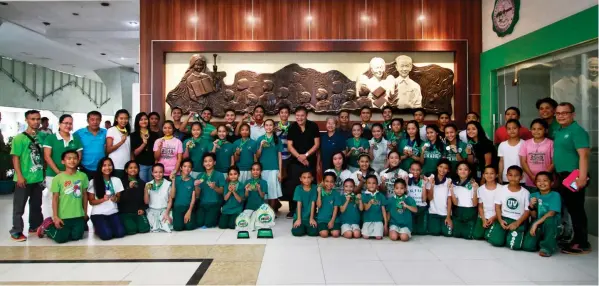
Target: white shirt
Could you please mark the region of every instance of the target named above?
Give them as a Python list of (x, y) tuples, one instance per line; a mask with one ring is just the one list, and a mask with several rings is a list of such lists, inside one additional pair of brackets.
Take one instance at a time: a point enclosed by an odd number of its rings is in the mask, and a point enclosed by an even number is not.
[[(519, 153), (521, 145), (525, 141), (521, 139), (517, 145), (513, 146), (509, 145), (508, 141), (501, 142), (498, 148), (498, 156), (503, 158), (503, 166), (502, 177), (504, 182), (508, 182), (507, 175), (507, 169), (511, 166), (515, 165), (521, 167)], [(521, 182), (524, 183), (526, 179), (522, 176)]]
[(407, 189), (408, 191), (408, 195), (415, 201), (417, 206), (427, 206), (426, 201), (422, 201), (422, 194), (425, 190), (427, 183), (426, 183), (421, 179), (422, 180), (418, 183), (423, 186), (421, 187), (417, 185), (408, 185)]
[[(335, 183), (335, 188), (339, 190), (342, 195), (344, 193), (343, 186), (346, 179), (352, 178), (352, 172), (348, 170), (344, 170), (340, 172)], [(335, 169), (328, 169), (322, 174), (329, 172), (336, 174), (336, 173)]]
[[(120, 170), (124, 170), (125, 165), (130, 159), (131, 151), (130, 138), (128, 135), (126, 141), (119, 148), (108, 155), (112, 160), (114, 165), (114, 169)], [(113, 138), (113, 146), (117, 144), (121, 141), (122, 134), (117, 128), (113, 126), (107, 130), (106, 138)]]
[(447, 207), (447, 198), (451, 196), (449, 191), (448, 184), (451, 182), (449, 178), (444, 183), (434, 186), (433, 195), (433, 200), (430, 201), (429, 213), (444, 216), (446, 216), (448, 212)]
[(460, 207), (474, 207), (473, 200), (473, 199), (476, 195), (476, 192), (471, 188), (469, 188), (466, 186), (453, 185), (453, 190), (458, 202), (457, 206)]
[[(116, 203), (111, 200), (109, 200), (97, 205), (92, 206), (91, 215), (110, 215), (114, 214), (118, 212), (118, 207)], [(116, 177), (111, 177), (110, 179), (112, 183), (115, 194), (110, 194), (107, 192), (106, 194), (110, 196), (115, 195), (120, 192), (124, 190), (122, 183), (120, 179)], [(94, 183), (94, 178), (89, 182), (88, 193), (95, 194)]]
[[(167, 208), (170, 196), (171, 190), (171, 182), (163, 178), (162, 184), (158, 190), (154, 190), (152, 189), (147, 191), (149, 194), (149, 208), (156, 209), (163, 209)], [(153, 180), (148, 183), (154, 185), (155, 181)]]
[(498, 189), (502, 186), (498, 184), (495, 189), (496, 190), (491, 190), (487, 189), (486, 185), (483, 185), (478, 188), (477, 193), (479, 200), (479, 204), (482, 204), (483, 206), (484, 213), (485, 219), (489, 219), (494, 216), (495, 216), (496, 212), (495, 211), (495, 193), (496, 195)]
[(427, 126), (424, 124), (420, 127), (419, 132), (420, 136), (422, 141), (428, 141), (426, 134), (426, 130)]
[[(356, 186), (360, 183), (359, 182), (358, 176), (363, 176), (362, 172), (360, 170), (356, 170), (358, 171), (353, 172), (351, 176), (351, 177), (354, 181)], [(381, 183), (381, 179), (378, 173), (374, 172), (375, 177), (376, 175), (377, 180), (377, 184), (379, 184)], [(363, 186), (362, 191), (366, 191), (366, 182), (364, 182)]]
[(461, 142), (468, 142), (467, 134), (466, 130), (463, 130), (459, 132), (459, 138)]
[[(380, 172), (379, 175), (380, 179), (385, 178), (385, 183), (387, 191), (386, 197), (388, 198), (392, 196), (394, 193), (394, 184), (397, 178), (404, 178), (408, 176), (407, 172), (399, 168), (391, 172), (389, 172), (389, 168), (387, 168)], [(383, 182), (378, 182), (381, 183)]]
[(254, 140), (258, 140), (259, 137), (266, 134), (265, 128), (264, 126), (264, 122), (260, 125), (254, 122), (253, 124), (250, 124), (250, 139)]
[(376, 143), (373, 137), (369, 142), (371, 147), (374, 158), (372, 162), (371, 161), (371, 166), (377, 173), (381, 171), (385, 166), (387, 155), (389, 152), (388, 145), (388, 141), (383, 137), (380, 143)]
[(397, 108), (401, 109), (408, 108), (418, 108), (422, 107), (422, 98), (421, 89), (420, 85), (408, 77), (404, 78), (399, 76), (395, 80), (395, 84), (394, 89), (398, 96)]
[(500, 187), (494, 192), (498, 192), (495, 195), (495, 205), (501, 205), (502, 212), (501, 216), (517, 220), (528, 210), (530, 194), (528, 190), (521, 187), (519, 192), (511, 192), (506, 185)]

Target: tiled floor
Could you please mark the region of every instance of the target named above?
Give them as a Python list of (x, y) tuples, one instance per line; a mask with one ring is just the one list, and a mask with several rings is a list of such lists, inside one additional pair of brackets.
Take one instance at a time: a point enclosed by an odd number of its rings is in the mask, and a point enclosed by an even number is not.
[[(68, 259), (87, 260), (83, 263), (0, 263), (0, 284), (11, 284), (20, 281), (25, 284), (158, 284), (179, 285), (187, 283), (204, 262), (149, 262), (145, 259), (208, 259), (212, 262), (201, 277), (200, 284), (264, 284), (268, 285), (295, 284), (361, 284), (365, 285), (390, 284), (598, 284), (598, 262), (597, 251), (587, 255), (573, 256), (558, 254), (550, 258), (543, 258), (534, 253), (513, 251), (503, 248), (495, 248), (482, 241), (469, 241), (458, 239), (424, 236), (416, 237), (408, 243), (370, 240), (325, 239), (307, 237), (297, 238), (290, 235), (291, 220), (279, 218), (274, 229), (275, 238), (267, 240), (257, 239), (253, 233), (251, 239), (237, 240), (235, 231), (212, 229), (167, 234), (161, 233), (137, 235), (104, 242), (87, 233), (83, 240), (58, 246), (49, 239), (30, 238), (26, 243), (13, 243), (6, 233), (0, 236), (0, 260), (63, 260)], [(0, 196), (0, 229), (8, 230), (11, 224), (12, 196)], [(105, 259), (143, 259), (144, 261), (106, 263), (93, 263)], [(598, 251), (597, 238), (592, 238), (594, 249)]]

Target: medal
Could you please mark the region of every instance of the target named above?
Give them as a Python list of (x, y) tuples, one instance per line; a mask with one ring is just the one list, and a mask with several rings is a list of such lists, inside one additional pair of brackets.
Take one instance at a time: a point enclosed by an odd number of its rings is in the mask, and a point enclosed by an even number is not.
[(122, 134), (125, 135), (129, 134), (128, 133), (126, 128), (122, 128), (117, 125), (115, 125), (116, 129)]
[(278, 122), (278, 126), (277, 124), (278, 130), (279, 130), (283, 133), (287, 133), (287, 132), (289, 125), (290, 124), (284, 125), (281, 123), (283, 122)]
[(449, 151), (451, 150), (451, 147), (450, 146), (446, 146), (446, 150)]

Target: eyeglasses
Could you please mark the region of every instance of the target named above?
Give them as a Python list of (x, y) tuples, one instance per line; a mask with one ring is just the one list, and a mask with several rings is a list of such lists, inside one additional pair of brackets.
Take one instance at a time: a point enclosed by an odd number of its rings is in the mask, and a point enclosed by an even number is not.
[(572, 112), (556, 112), (555, 115), (558, 116), (564, 116), (574, 113)]

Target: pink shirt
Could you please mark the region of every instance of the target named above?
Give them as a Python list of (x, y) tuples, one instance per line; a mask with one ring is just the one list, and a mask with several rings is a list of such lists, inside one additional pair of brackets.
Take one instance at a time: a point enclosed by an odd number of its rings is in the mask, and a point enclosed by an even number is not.
[(173, 137), (172, 139), (166, 140), (162, 138), (155, 141), (153, 149), (155, 151), (157, 151), (161, 141), (162, 143), (161, 156), (158, 162), (164, 165), (164, 175), (169, 176), (174, 170), (176, 166), (177, 160), (177, 155), (183, 153), (182, 147), (182, 143), (178, 138)]
[[(500, 144), (500, 143), (509, 139), (505, 125), (500, 127), (496, 130), (494, 140), (494, 144)], [(531, 133), (527, 128), (522, 126), (519, 131), (519, 135), (520, 139), (525, 140), (531, 139), (532, 138), (532, 134)]]
[[(520, 149), (519, 155), (522, 157), (526, 157), (526, 161), (532, 173), (536, 176), (536, 174), (542, 171), (546, 171), (551, 164), (553, 159), (553, 149), (554, 151), (553, 142), (551, 139), (546, 138), (541, 143), (535, 143), (533, 139), (526, 140), (522, 145)], [(528, 175), (525, 175), (526, 179), (526, 185), (531, 186), (535, 186), (534, 182), (534, 178), (529, 178)]]

